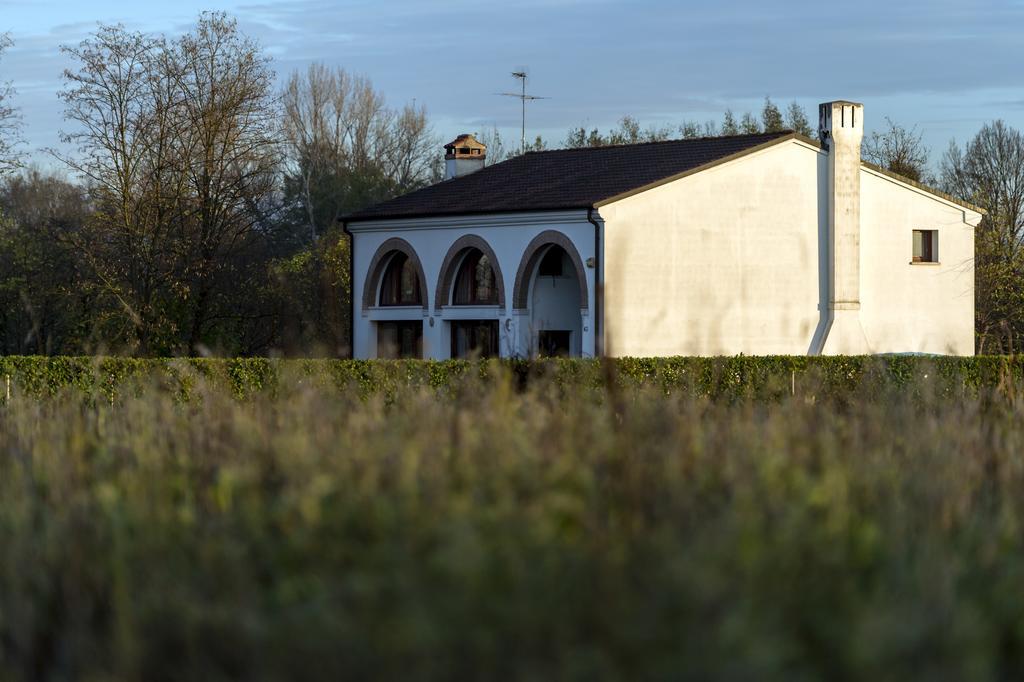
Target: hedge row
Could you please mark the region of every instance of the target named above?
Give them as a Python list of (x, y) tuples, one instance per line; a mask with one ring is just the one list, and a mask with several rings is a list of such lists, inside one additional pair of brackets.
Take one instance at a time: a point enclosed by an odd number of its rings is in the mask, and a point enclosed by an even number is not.
[(401, 389), (429, 388), (452, 396), (475, 382), (488, 382), (503, 374), (511, 376), (519, 388), (544, 381), (570, 391), (621, 391), (654, 386), (668, 394), (681, 392), (713, 399), (776, 398), (792, 393), (809, 393), (827, 399), (897, 390), (946, 396), (977, 395), (986, 389), (1014, 390), (1024, 382), (1024, 355), (965, 357), (870, 356), (811, 357), (801, 356), (747, 356), (725, 357), (621, 358), (612, 360), (570, 359), (463, 361), (287, 360), (256, 358), (222, 359), (142, 359), (111, 357), (0, 357), (0, 401), (17, 396), (42, 397), (76, 393), (90, 399), (111, 401), (158, 387), (187, 401), (196, 397), (200, 390), (228, 390), (240, 400), (306, 384), (327, 390), (356, 391), (362, 398), (377, 395), (389, 400)]

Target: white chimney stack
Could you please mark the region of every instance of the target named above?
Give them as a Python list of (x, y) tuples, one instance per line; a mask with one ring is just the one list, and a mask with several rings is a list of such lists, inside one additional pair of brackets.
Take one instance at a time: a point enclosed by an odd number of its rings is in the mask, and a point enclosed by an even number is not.
[(471, 134), (461, 134), (454, 140), (445, 145), (445, 180), (463, 176), (480, 170), (485, 166), (486, 156), (486, 146), (480, 142)]
[(846, 354), (870, 352), (860, 320), (860, 190), (861, 144), (863, 137), (863, 105), (846, 101), (834, 101), (819, 105), (819, 133), (822, 145), (828, 152), (828, 175), (827, 186), (829, 253), (829, 315), (831, 323), (822, 347), (823, 354)]

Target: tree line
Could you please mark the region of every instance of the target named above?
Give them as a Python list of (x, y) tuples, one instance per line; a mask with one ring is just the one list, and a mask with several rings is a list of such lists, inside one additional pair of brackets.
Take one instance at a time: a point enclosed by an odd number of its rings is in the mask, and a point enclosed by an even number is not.
[[(441, 171), (438, 145), (422, 107), (391, 108), (368, 80), (316, 63), (278, 88), (269, 57), (224, 13), (203, 13), (192, 31), (173, 39), (131, 31), (121, 26), (103, 26), (80, 44), (63, 48), (76, 66), (66, 71), (61, 95), (70, 132), (61, 135), (68, 152), (49, 150), (67, 171), (59, 174), (29, 168), (5, 175), (0, 190), (0, 353), (60, 354), (106, 352), (142, 355), (308, 353), (342, 356), (348, 352), (348, 244), (337, 223), (341, 214), (436, 181)], [(7, 125), (4, 168), (14, 169), (17, 121), (9, 89), (0, 92), (0, 121)]]
[[(11, 84), (0, 82), (0, 354), (84, 354), (101, 352), (150, 356), (189, 354), (248, 355), (347, 355), (349, 332), (349, 245), (336, 220), (345, 213), (440, 180), (440, 143), (422, 106), (391, 107), (369, 80), (319, 63), (291, 74), (279, 88), (269, 56), (224, 13), (203, 13), (192, 30), (176, 39), (104, 25), (79, 44), (62, 48), (75, 65), (64, 73), (65, 151), (48, 150), (64, 171), (25, 167), (20, 157), (20, 123)], [(975, 239), (977, 350), (992, 353), (1020, 351), (1024, 324), (1024, 135), (999, 120), (987, 124), (965, 145), (950, 144), (933, 170), (920, 131), (887, 120), (884, 129), (865, 136), (864, 159), (988, 209)], [(815, 135), (804, 110), (794, 101), (783, 110), (767, 96), (759, 113), (726, 111), (721, 121), (647, 127), (628, 115), (610, 130), (574, 126), (556, 146), (578, 147), (788, 130)], [(523, 151), (507, 148), (496, 128), (481, 134), (491, 164)], [(538, 135), (524, 151), (546, 150), (550, 144)], [(0, 58), (11, 41), (0, 35)]]

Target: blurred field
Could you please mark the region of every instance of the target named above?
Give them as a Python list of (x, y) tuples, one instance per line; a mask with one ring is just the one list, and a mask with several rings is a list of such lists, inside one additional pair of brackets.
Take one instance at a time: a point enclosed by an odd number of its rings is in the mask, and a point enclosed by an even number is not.
[(197, 379), (188, 403), (166, 387), (144, 385), (108, 401), (66, 391), (47, 396), (14, 395), (0, 405), (0, 680), (326, 679), (485, 680), (755, 679), (760, 680), (984, 680), (1024, 676), (1024, 393), (1015, 379), (965, 395), (936, 390), (925, 379), (833, 397), (805, 378), (797, 388), (784, 384), (770, 397), (718, 400), (650, 385), (623, 389), (612, 375), (601, 390), (573, 391), (553, 381), (520, 382), (496, 368), (486, 381), (471, 377), (444, 391), (412, 386), (386, 396), (331, 389), (292, 377), (244, 399)]

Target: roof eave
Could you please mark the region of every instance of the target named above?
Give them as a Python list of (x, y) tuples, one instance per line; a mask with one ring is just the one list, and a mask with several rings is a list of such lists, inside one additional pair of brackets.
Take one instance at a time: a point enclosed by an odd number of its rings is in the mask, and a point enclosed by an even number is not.
[(425, 212), (405, 214), (385, 214), (362, 217), (351, 214), (339, 218), (338, 222), (355, 223), (379, 221), (412, 220), (427, 218), (437, 218), (484, 215), (501, 215), (574, 211), (578, 210), (583, 211), (593, 208), (593, 204), (572, 205), (534, 208), (493, 210), (479, 209), (459, 211), (435, 212)]

